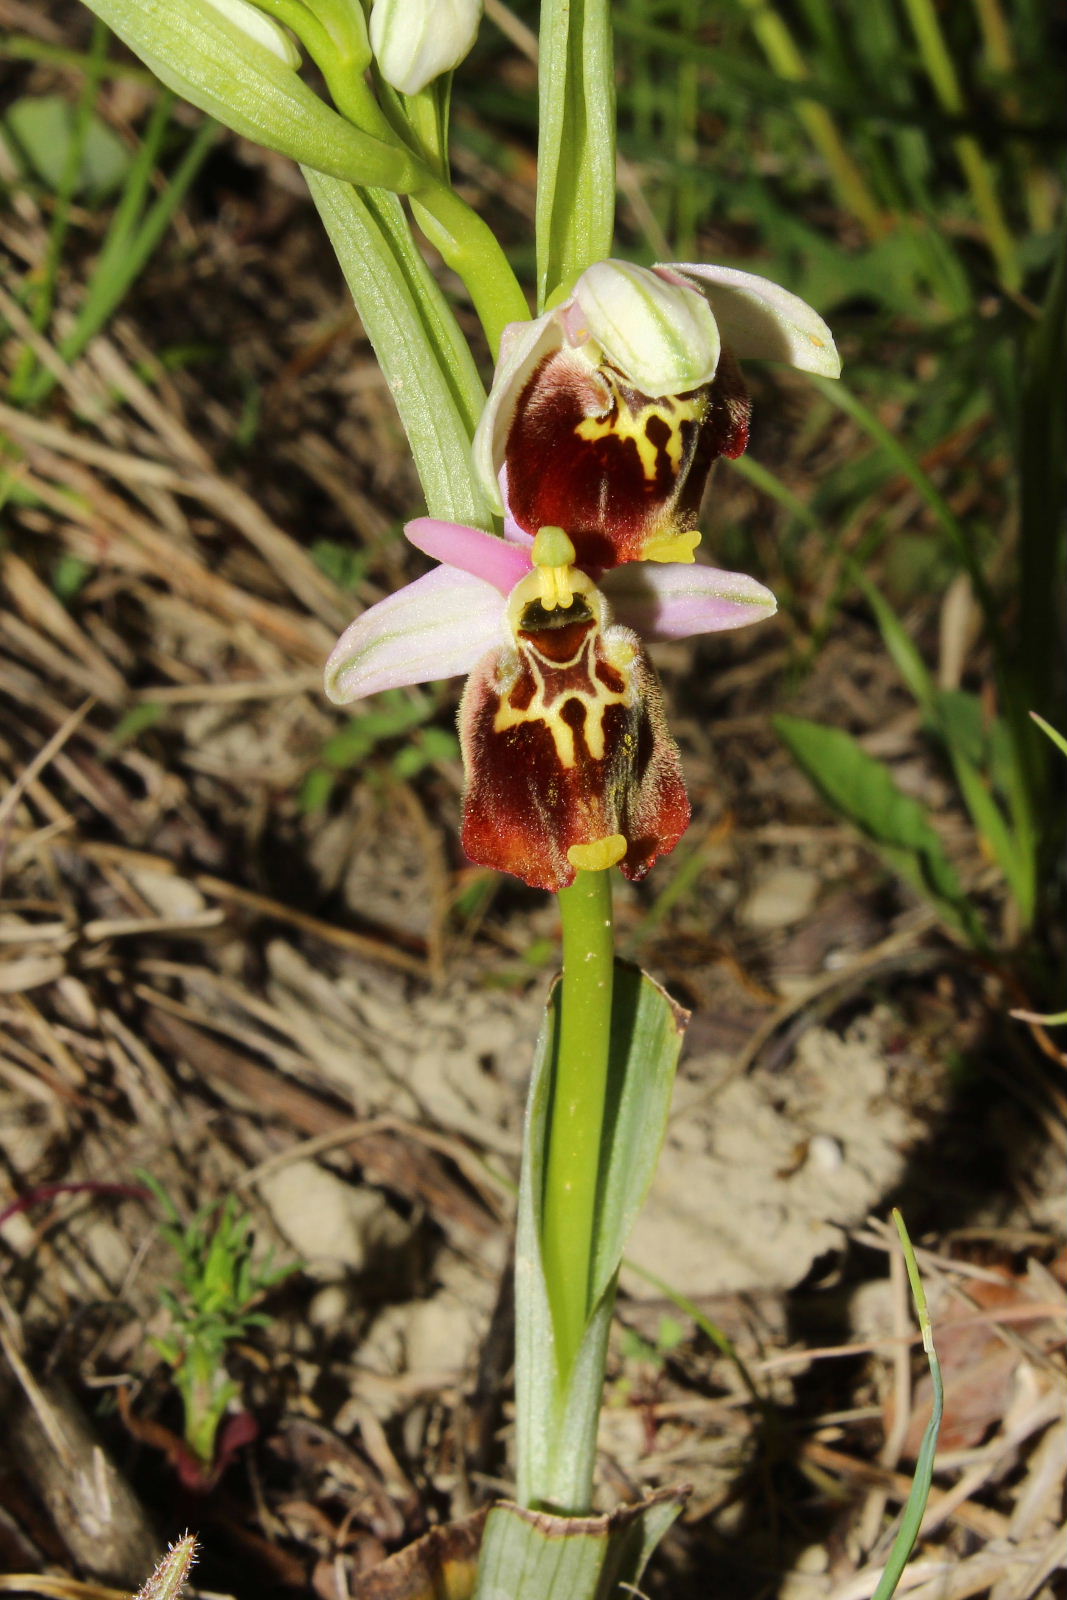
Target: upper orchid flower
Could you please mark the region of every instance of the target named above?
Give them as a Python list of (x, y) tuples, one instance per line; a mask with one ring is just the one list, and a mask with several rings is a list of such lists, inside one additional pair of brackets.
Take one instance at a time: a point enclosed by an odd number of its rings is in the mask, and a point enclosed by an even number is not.
[(636, 560), (691, 561), (700, 537), (696, 524), (707, 475), (716, 456), (736, 457), (747, 447), (750, 406), (737, 358), (762, 357), (837, 378), (841, 365), (828, 327), (806, 303), (763, 277), (726, 268), (683, 264), (648, 268), (607, 260), (585, 270), (568, 300), (533, 321), (508, 326), (491, 392), (473, 443), (478, 478), (498, 510), (504, 507), (497, 480), (505, 471), (508, 508), (518, 525), (531, 535), (547, 524), (566, 527), (581, 566), (605, 568)]
[(510, 541), (479, 530), (422, 517), (405, 528), (409, 540), (443, 564), (367, 610), (344, 633), (326, 665), (326, 693), (342, 705), (380, 690), (469, 673), (458, 720), (466, 775), (462, 840), (467, 855), (477, 863), (515, 874), (532, 886), (556, 891), (572, 882), (577, 869), (597, 870), (619, 863), (628, 877), (640, 880), (658, 856), (674, 849), (691, 815), (676, 747), (666, 727), (660, 685), (642, 643), (735, 628), (774, 614), (775, 598), (752, 578), (699, 565), (627, 566), (605, 573), (602, 590), (576, 565), (574, 542), (558, 527), (542, 527), (533, 541), (512, 526)]

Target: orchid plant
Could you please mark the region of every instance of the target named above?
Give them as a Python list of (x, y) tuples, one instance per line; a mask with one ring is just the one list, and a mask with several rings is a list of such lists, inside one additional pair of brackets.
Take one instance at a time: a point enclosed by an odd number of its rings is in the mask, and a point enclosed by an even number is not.
[[(516, 1249), (516, 1499), (489, 1514), (476, 1583), (479, 1600), (572, 1600), (628, 1593), (683, 1500), (674, 1491), (599, 1518), (591, 1515), (598, 1418), (615, 1287), (627, 1234), (651, 1180), (665, 1126), (684, 1017), (650, 978), (614, 960), (610, 890), (614, 867), (636, 882), (683, 837), (691, 809), (648, 644), (745, 626), (774, 614), (775, 598), (755, 579), (698, 562), (700, 509), (714, 460), (746, 449), (750, 407), (740, 361), (776, 359), (827, 378), (840, 372), (833, 339), (819, 315), (795, 296), (751, 272), (693, 264), (642, 266), (611, 258), (616, 170), (609, 0), (545, 0), (541, 10), (536, 316), (492, 231), (452, 187), (447, 152), (452, 73), (473, 45), (481, 15), (473, 0), (143, 0), (86, 0), (166, 84), (232, 128), (300, 162), (407, 431), (430, 513), (407, 524), (407, 538), (438, 565), (357, 617), (329, 656), (325, 691), (338, 705), (416, 682), (466, 675), (458, 722), (466, 777), (461, 844), (469, 859), (560, 895), (564, 971), (547, 1004), (527, 1108)], [(451, 305), (425, 261), (415, 228), (466, 287), (497, 367), (488, 395)], [(328, 100), (301, 75), (305, 58), (319, 70)]]

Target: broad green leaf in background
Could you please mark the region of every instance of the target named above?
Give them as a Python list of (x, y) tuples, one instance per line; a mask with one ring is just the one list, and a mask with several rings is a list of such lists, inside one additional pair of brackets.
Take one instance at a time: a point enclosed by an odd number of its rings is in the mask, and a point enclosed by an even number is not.
[(615, 99), (610, 0), (542, 0), (540, 33), (538, 174), (536, 212), (538, 310), (560, 298), (588, 265), (610, 256), (614, 229), (615, 183)]
[(424, 490), (430, 516), (490, 529), (491, 513), (474, 482), (469, 442), (485, 396), (470, 350), (449, 307), (416, 248), (398, 200), (381, 190), (363, 191), (307, 167), (304, 174), (401, 417)]
[[(0, 128), (0, 137), (42, 183), (58, 193), (64, 181), (68, 162), (77, 136), (75, 108), (65, 95), (25, 96), (10, 104)], [(125, 144), (98, 115), (90, 115), (83, 132), (73, 192), (99, 202), (120, 187), (133, 159)]]
[(551, 997), (538, 1043), (528, 1105), (516, 1241), (517, 1425), (520, 1437), (518, 1497), (522, 1504), (566, 1510), (587, 1505), (594, 1464), (604, 1358), (619, 1267), (629, 1230), (651, 1182), (663, 1137), (686, 1016), (651, 978), (627, 964), (616, 961), (608, 1085), (603, 1138), (597, 1236), (592, 1278), (594, 1307), (568, 1383), (561, 1384), (556, 1355), (554, 1329), (541, 1252), (544, 1151), (559, 1006), (559, 988)]
[(985, 737), (979, 704), (972, 695), (940, 690), (896, 613), (871, 582), (857, 573), (857, 579), (875, 615), (888, 650), (910, 692), (947, 749), (964, 802), (979, 835), (1001, 868), (1017, 903), (1024, 926), (1033, 919), (1036, 896), (1036, 854), (1025, 805), (1017, 809), (1014, 830), (1006, 820), (982, 769), (1000, 777), (1004, 790), (1013, 798), (1025, 783), (1007, 727), (998, 719)]
[(829, 803), (855, 825), (881, 851), (897, 872), (934, 903), (944, 921), (980, 948), (986, 944), (985, 936), (974, 909), (964, 896), (957, 877), (923, 805), (899, 789), (888, 769), (866, 752), (846, 730), (827, 727), (794, 716), (778, 715), (772, 719), (775, 730), (803, 770)]

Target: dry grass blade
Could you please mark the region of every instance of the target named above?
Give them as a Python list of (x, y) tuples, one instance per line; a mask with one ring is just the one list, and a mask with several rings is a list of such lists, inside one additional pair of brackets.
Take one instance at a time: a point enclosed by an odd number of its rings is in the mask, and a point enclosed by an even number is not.
[(14, 784), (0, 800), (0, 828), (4, 825), (17, 806), (21, 797), (26, 790), (62, 749), (81, 724), (95, 703), (90, 697), (73, 711), (40, 750), (16, 780)]

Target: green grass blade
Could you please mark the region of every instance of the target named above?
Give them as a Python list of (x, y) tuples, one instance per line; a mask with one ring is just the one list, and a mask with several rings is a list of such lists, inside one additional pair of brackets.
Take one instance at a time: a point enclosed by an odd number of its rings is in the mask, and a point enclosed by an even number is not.
[(1063, 754), (1067, 757), (1067, 738), (1054, 727), (1043, 717), (1037, 712), (1031, 711), (1030, 715), (1032, 719)]
[(641, 1278), (667, 1298), (701, 1330), (717, 1350), (733, 1365), (752, 1400), (763, 1409), (766, 1402), (748, 1368), (728, 1335), (703, 1312), (698, 1305), (681, 1292), (649, 1270), (629, 1260), (624, 1260), (626, 1270)]
[[(201, 125), (166, 187), (144, 217), (138, 218), (165, 135), (171, 97), (167, 96), (167, 105), (156, 107), (93, 272), (87, 293), (73, 327), (58, 348), (65, 362), (74, 362), (111, 319), (146, 266), (184, 200), (220, 131), (218, 125), (208, 119)], [(58, 381), (52, 372), (41, 371), (26, 398), (28, 404), (40, 405)]]
[(98, 264), (102, 266), (109, 251), (125, 247), (133, 235), (148, 199), (153, 173), (160, 157), (175, 97), (165, 89), (155, 99), (147, 124), (110, 225), (107, 239)]
[[(981, 147), (972, 134), (959, 134), (951, 141), (970, 189), (975, 209), (983, 223), (990, 249), (1006, 288), (1016, 290), (1021, 286), (1022, 276), (1016, 244), (1003, 213), (992, 174)], [(932, 0), (903, 0), (929, 78), (944, 109), (952, 115), (962, 116), (967, 108), (958, 77)]]
[(934, 1345), (925, 1294), (912, 1245), (900, 1212), (895, 1208), (892, 1214), (900, 1240), (916, 1313), (929, 1366), (933, 1388), (933, 1404), (931, 1417), (924, 1434), (909, 1495), (899, 1529), (872, 1600), (891, 1600), (918, 1537), (931, 1487), (935, 1454), (943, 1413), (943, 1385), (940, 1365)]
[(757, 489), (771, 497), (791, 515), (806, 526), (812, 528), (819, 526), (819, 518), (810, 505), (799, 497), (795, 492), (767, 467), (746, 454), (727, 462), (728, 467)]
[[(851, 154), (829, 109), (806, 96), (797, 100), (796, 113), (824, 161), (833, 181), (839, 197), (872, 238), (881, 237), (890, 222), (870, 190), (865, 177)], [(769, 62), (782, 78), (802, 84), (809, 76), (809, 70), (782, 14), (764, 0), (742, 0), (750, 15), (752, 28)]]
[[(94, 21), (87, 76), (78, 100), (68, 152), (57, 195), (47, 249), (40, 276), (33, 290), (32, 322), (37, 331), (43, 331), (51, 318), (63, 249), (70, 220), (70, 209), (77, 189), (90, 125), (99, 91), (100, 80), (106, 59), (109, 40), (108, 30), (99, 21)], [(16, 405), (26, 404), (38, 365), (35, 353), (27, 347), (22, 353), (9, 387), (10, 398)]]
[(999, 629), (994, 601), (966, 531), (924, 469), (898, 437), (876, 416), (869, 406), (840, 381), (832, 382), (812, 375), (810, 379), (829, 401), (854, 420), (885, 453), (902, 474), (911, 482), (955, 548), (961, 564), (969, 576), (989, 624)]
[(1061, 658), (1063, 630), (1060, 596), (1064, 564), (1063, 517), (1064, 507), (1063, 440), (1067, 432), (1067, 397), (1063, 380), (1067, 364), (1067, 219), (1065, 215), (1050, 282), (1039, 320), (1026, 334), (1021, 352), (1017, 428), (1017, 463), (1020, 504), (1020, 673), (1026, 705), (1048, 715), (1056, 711), (1057, 688), (1049, 663)]

